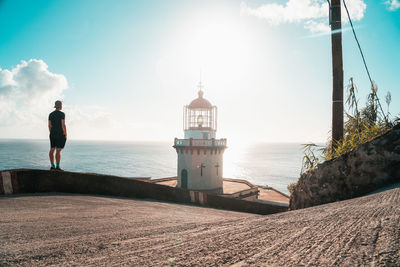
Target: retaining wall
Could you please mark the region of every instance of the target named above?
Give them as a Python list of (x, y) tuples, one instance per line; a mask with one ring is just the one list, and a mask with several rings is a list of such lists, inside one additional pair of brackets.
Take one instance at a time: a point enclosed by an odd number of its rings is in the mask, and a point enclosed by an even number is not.
[(217, 208), (237, 211), (261, 214), (270, 214), (280, 212), (287, 211), (287, 207), (278, 206), (243, 200), (230, 198), (178, 188), (161, 185), (139, 180), (107, 175), (69, 172), (62, 172), (42, 170), (21, 169), (17, 170), (0, 171), (0, 195), (53, 192), (104, 195), (130, 197), (139, 198), (147, 198), (178, 203), (192, 203), (213, 208)]
[(332, 202), (348, 199), (364, 195), (378, 189), (383, 186), (400, 181), (400, 123), (390, 130), (353, 150), (333, 160), (327, 161), (301, 175), (290, 196), (290, 209), (299, 209)]

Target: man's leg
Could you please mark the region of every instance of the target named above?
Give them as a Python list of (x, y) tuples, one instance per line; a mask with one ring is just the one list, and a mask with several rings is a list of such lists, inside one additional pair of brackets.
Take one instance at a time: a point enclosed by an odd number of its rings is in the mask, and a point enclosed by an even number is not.
[(53, 168), (55, 168), (54, 161), (54, 154), (55, 148), (51, 148), (49, 152), (49, 156), (52, 169)]
[(56, 168), (60, 168), (61, 152), (62, 149), (60, 148), (56, 148)]

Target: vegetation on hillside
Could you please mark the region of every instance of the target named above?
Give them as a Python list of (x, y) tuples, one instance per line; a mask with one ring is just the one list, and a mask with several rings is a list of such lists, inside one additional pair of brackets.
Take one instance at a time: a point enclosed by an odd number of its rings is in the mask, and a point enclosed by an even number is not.
[(368, 95), (365, 107), (361, 108), (359, 106), (357, 96), (357, 89), (352, 78), (350, 78), (347, 88), (347, 96), (345, 104), (345, 112), (344, 135), (343, 140), (335, 144), (336, 150), (332, 149), (332, 139), (329, 139), (326, 146), (319, 146), (313, 143), (303, 144), (304, 153), (301, 172), (302, 173), (311, 168), (313, 168), (323, 160), (330, 160), (338, 157), (354, 149), (358, 146), (380, 135), (400, 122), (400, 117), (392, 117), (389, 110), (391, 99), (391, 95), (389, 91), (385, 97), (386, 107), (385, 113), (377, 94), (378, 88), (376, 84), (372, 82), (371, 91)]

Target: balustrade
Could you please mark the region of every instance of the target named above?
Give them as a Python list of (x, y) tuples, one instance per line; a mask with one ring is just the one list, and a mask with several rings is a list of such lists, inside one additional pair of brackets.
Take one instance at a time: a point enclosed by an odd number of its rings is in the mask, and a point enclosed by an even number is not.
[(177, 147), (184, 147), (188, 146), (201, 147), (226, 147), (226, 139), (181, 139), (175, 138), (174, 146)]

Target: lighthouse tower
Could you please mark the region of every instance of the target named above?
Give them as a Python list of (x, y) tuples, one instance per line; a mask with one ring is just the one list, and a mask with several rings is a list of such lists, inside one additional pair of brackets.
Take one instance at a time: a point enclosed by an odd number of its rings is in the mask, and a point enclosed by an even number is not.
[(217, 121), (217, 107), (212, 105), (209, 101), (203, 98), (204, 93), (200, 82), (199, 86), (198, 97), (188, 105), (184, 107), (183, 121), (184, 135), (184, 139), (175, 138), (174, 147), (176, 149), (178, 157), (178, 165), (177, 186), (186, 189), (216, 193), (223, 193), (223, 154), (226, 147), (226, 139), (216, 139)]

